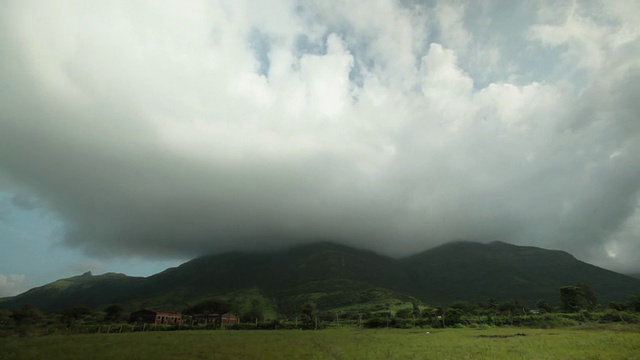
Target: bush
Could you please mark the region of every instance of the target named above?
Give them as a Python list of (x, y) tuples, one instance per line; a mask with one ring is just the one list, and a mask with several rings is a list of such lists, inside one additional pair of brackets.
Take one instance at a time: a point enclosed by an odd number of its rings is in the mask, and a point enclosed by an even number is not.
[(405, 308), (397, 310), (395, 315), (397, 318), (408, 319), (413, 317), (413, 309), (411, 308)]
[(382, 328), (387, 326), (388, 322), (388, 318), (376, 317), (371, 317), (365, 321), (364, 326), (368, 328)]
[(602, 313), (598, 314), (598, 322), (601, 323), (623, 322), (628, 323), (640, 323), (640, 314), (634, 312), (628, 311), (617, 311), (613, 309), (607, 309)]
[(30, 305), (24, 305), (21, 309), (13, 311), (10, 317), (14, 320), (16, 324), (21, 325), (30, 325), (35, 324), (40, 322), (44, 317), (43, 313), (34, 307)]

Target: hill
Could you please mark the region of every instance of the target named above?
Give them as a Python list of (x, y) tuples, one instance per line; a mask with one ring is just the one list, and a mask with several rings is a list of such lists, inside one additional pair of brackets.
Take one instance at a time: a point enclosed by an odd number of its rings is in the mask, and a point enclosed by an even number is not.
[(374, 298), (381, 298), (385, 300), (418, 300), (395, 291), (407, 289), (409, 281), (403, 269), (397, 267), (397, 260), (367, 251), (355, 249), (328, 242), (323, 242), (300, 246), (277, 252), (244, 253), (238, 252), (201, 257), (147, 278), (143, 288), (148, 299), (164, 300), (159, 302), (179, 307), (195, 299), (223, 295), (241, 301), (242, 294), (251, 288), (253, 295), (259, 294), (257, 301), (277, 304), (278, 311), (285, 313), (296, 311), (304, 301), (313, 300), (323, 308), (343, 307), (363, 302), (369, 302)]
[(0, 305), (4, 307), (13, 308), (28, 304), (44, 310), (58, 310), (81, 304), (91, 306), (104, 303), (109, 304), (124, 302), (128, 301), (131, 297), (141, 295), (134, 290), (146, 279), (139, 277), (131, 277), (123, 274), (109, 273), (93, 276), (90, 271), (79, 276), (58, 280), (40, 287), (34, 288), (18, 296), (2, 299)]
[(500, 302), (514, 300), (531, 305), (540, 299), (557, 304), (560, 286), (583, 283), (591, 287), (600, 302), (605, 304), (614, 300), (625, 300), (628, 295), (640, 293), (640, 280), (599, 268), (577, 260), (568, 253), (497, 242), (486, 244), (463, 242), (450, 243), (403, 259), (395, 259), (368, 251), (327, 242), (320, 242), (272, 252), (235, 252), (200, 257), (146, 278), (130, 277), (122, 274), (84, 275), (57, 281), (11, 298), (2, 299), (1, 306), (13, 309), (28, 303), (45, 310), (52, 311), (79, 304), (100, 308), (115, 303), (123, 304), (129, 309), (144, 307), (159, 307), (180, 310), (190, 303), (213, 296), (225, 296), (241, 310), (256, 306), (266, 309), (266, 313), (294, 313), (304, 301), (313, 300), (321, 310), (337, 309), (384, 309), (414, 301), (434, 305), (442, 305), (459, 300), (485, 302), (492, 297)]
[(454, 300), (485, 301), (491, 297), (502, 300), (510, 299), (533, 303), (538, 299), (544, 299), (551, 303), (558, 303), (559, 287), (571, 284), (582, 283), (591, 287), (600, 302), (606, 304), (614, 300), (623, 300), (628, 294), (640, 292), (640, 281), (629, 277), (582, 262), (565, 252), (526, 246), (517, 246), (501, 242), (494, 242), (487, 244), (458, 242), (443, 245), (403, 260), (415, 286), (414, 294), (424, 301), (437, 303)]

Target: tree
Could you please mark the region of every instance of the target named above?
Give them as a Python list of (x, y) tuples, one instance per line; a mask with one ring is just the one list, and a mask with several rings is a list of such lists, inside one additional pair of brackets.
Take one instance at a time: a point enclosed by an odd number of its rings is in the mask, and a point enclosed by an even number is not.
[[(300, 310), (301, 316), (302, 314), (302, 319), (306, 326), (310, 328), (317, 320), (317, 307), (314, 302), (308, 301), (301, 305)], [(317, 329), (317, 325), (313, 327)]]
[(11, 316), (18, 325), (33, 324), (37, 323), (42, 320), (43, 316), (42, 312), (31, 305), (28, 304), (19, 309), (12, 312)]
[(462, 322), (462, 317), (464, 314), (463, 310), (462, 310), (458, 308), (451, 308), (451, 307), (446, 309), (444, 316), (447, 325), (452, 325), (457, 324)]
[(63, 322), (66, 322), (69, 327), (73, 324), (73, 322), (81, 319), (88, 315), (90, 315), (94, 312), (86, 306), (82, 305), (76, 306), (64, 309), (61, 313)]
[(513, 300), (503, 303), (501, 303), (498, 307), (499, 311), (503, 313), (511, 312), (512, 313), (521, 313), (523, 308), (523, 307), (517, 300)]
[(438, 308), (434, 308), (429, 306), (426, 306), (421, 310), (420, 315), (422, 319), (427, 319), (431, 320), (434, 316), (440, 315), (439, 312)]
[(565, 286), (560, 288), (560, 298), (561, 310), (565, 312), (576, 312), (584, 307), (584, 299), (581, 293), (581, 289), (579, 287), (571, 285), (573, 286)]
[(212, 298), (197, 303), (191, 306), (189, 306), (182, 312), (188, 315), (202, 314), (209, 313), (217, 313), (220, 315), (230, 312), (233, 308), (233, 304), (222, 298)]
[(252, 321), (256, 321), (256, 322), (260, 321), (260, 322), (264, 320), (264, 315), (262, 310), (258, 307), (252, 307), (251, 309), (247, 311), (242, 314), (242, 318), (245, 319), (245, 323), (247, 320)]
[(476, 310), (478, 306), (476, 304), (466, 301), (456, 301), (449, 306), (449, 308), (453, 308), (461, 310), (464, 313), (472, 313)]
[(88, 307), (83, 305), (79, 305), (77, 306), (76, 306), (64, 309), (61, 314), (66, 318), (69, 318), (74, 320), (78, 320), (88, 315), (90, 315), (94, 312)]
[(412, 313), (414, 317), (419, 318), (420, 318), (421, 314), (421, 312), (419, 306), (416, 302), (412, 302)]
[(552, 308), (545, 300), (541, 299), (536, 303), (536, 307), (541, 313), (545, 313), (552, 312)]
[(585, 284), (578, 283), (576, 286), (580, 287), (585, 300), (587, 310), (593, 310), (597, 305), (597, 299), (591, 288)]
[(123, 306), (119, 304), (114, 304), (105, 308), (105, 320), (110, 321), (117, 322), (121, 320), (123, 313)]
[(496, 312), (498, 308), (498, 304), (496, 300), (492, 297), (488, 300), (487, 309), (491, 312), (495, 313)]
[(398, 310), (397, 310), (395, 315), (397, 318), (408, 319), (412, 317), (413, 315), (413, 309), (411, 308), (403, 308)]
[(630, 296), (629, 299), (628, 306), (629, 304), (630, 309), (636, 312), (640, 312), (640, 295), (632, 295), (634, 296)]
[(609, 304), (609, 308), (613, 309), (617, 311), (627, 311), (631, 308), (630, 307), (628, 304), (614, 301)]
[(566, 286), (560, 288), (560, 299), (562, 311), (569, 312), (577, 312), (581, 310), (592, 310), (597, 304), (597, 300), (593, 292), (587, 285), (581, 284), (574, 285)]

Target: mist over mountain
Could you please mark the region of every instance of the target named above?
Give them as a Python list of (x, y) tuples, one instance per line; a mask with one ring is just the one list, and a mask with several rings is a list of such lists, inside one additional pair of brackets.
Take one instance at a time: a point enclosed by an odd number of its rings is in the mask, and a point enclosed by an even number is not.
[(200, 257), (146, 278), (129, 277), (121, 274), (108, 274), (93, 276), (89, 273), (35, 288), (15, 297), (2, 299), (1, 306), (15, 308), (28, 303), (46, 310), (57, 310), (80, 304), (98, 308), (115, 303), (122, 303), (132, 310), (138, 307), (161, 307), (180, 310), (190, 303), (208, 297), (223, 296), (239, 304), (251, 301), (263, 302), (281, 313), (293, 313), (304, 301), (314, 301), (324, 310), (356, 306), (374, 302), (386, 303), (414, 301), (432, 305), (443, 305), (460, 300), (486, 303), (490, 297), (500, 302), (514, 300), (531, 306), (541, 298), (552, 304), (559, 302), (559, 287), (579, 283), (591, 286), (599, 301), (604, 304), (614, 300), (625, 300), (628, 295), (640, 293), (640, 280), (603, 269), (577, 260), (569, 253), (497, 242), (485, 244), (462, 242), (448, 244), (408, 257), (396, 259), (368, 251), (328, 242), (296, 246), (282, 251), (260, 252), (234, 252)]

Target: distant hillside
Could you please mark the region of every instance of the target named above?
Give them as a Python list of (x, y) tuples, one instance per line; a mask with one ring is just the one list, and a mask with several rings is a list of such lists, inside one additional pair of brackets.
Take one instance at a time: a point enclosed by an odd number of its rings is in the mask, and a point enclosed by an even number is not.
[(626, 274), (629, 276), (637, 279), (640, 279), (640, 273), (634, 273), (630, 274)]
[(58, 310), (80, 304), (91, 306), (99, 304), (111, 304), (129, 301), (132, 297), (142, 295), (134, 290), (146, 279), (139, 277), (132, 277), (122, 274), (111, 273), (95, 276), (88, 272), (82, 275), (59, 280), (30, 290), (15, 297), (2, 299), (1, 306), (10, 308), (14, 308), (26, 304), (30, 304), (40, 309), (47, 310)]
[[(301, 246), (278, 252), (242, 253), (238, 252), (201, 257), (147, 278), (144, 285), (145, 293), (152, 298), (166, 298), (169, 288), (172, 295), (171, 302), (184, 304), (194, 298), (226, 294), (256, 287), (269, 299), (275, 300), (281, 312), (291, 312), (298, 308), (304, 301), (312, 300), (324, 308), (345, 306), (362, 301), (369, 301), (368, 293), (385, 293), (383, 297), (407, 299), (411, 296), (395, 292), (409, 287), (409, 280), (402, 268), (398, 268), (396, 260), (370, 252), (330, 243), (324, 242)], [(365, 297), (359, 300), (360, 293)]]
[(438, 302), (455, 300), (485, 301), (490, 297), (503, 300), (510, 299), (533, 303), (538, 299), (544, 299), (551, 303), (557, 303), (559, 299), (559, 287), (570, 284), (583, 283), (591, 287), (600, 302), (605, 304), (611, 301), (623, 299), (630, 293), (640, 293), (640, 281), (635, 279), (582, 262), (565, 252), (548, 250), (535, 247), (517, 246), (501, 242), (494, 242), (487, 244), (457, 242), (441, 246), (402, 260), (406, 265), (407, 271), (415, 285), (414, 295), (428, 302)]
[(464, 242), (451, 243), (399, 260), (362, 250), (327, 242), (299, 246), (276, 252), (236, 252), (200, 257), (147, 278), (135, 278), (120, 274), (84, 275), (57, 281), (12, 298), (4, 299), (0, 305), (13, 308), (29, 303), (44, 310), (59, 310), (79, 303), (99, 309), (115, 302), (123, 304), (129, 309), (141, 307), (160, 307), (179, 310), (194, 301), (213, 296), (225, 296), (240, 307), (245, 308), (259, 304), (280, 313), (292, 313), (305, 301), (312, 300), (323, 310), (379, 306), (383, 308), (394, 304), (418, 301), (433, 305), (442, 305), (459, 300), (480, 301), (485, 302), (492, 297), (499, 302), (515, 300), (532, 305), (540, 299), (557, 304), (561, 286), (583, 282), (592, 288), (601, 303), (624, 299), (631, 294), (640, 294), (640, 280), (599, 268), (577, 260), (568, 253), (496, 242), (488, 244)]

